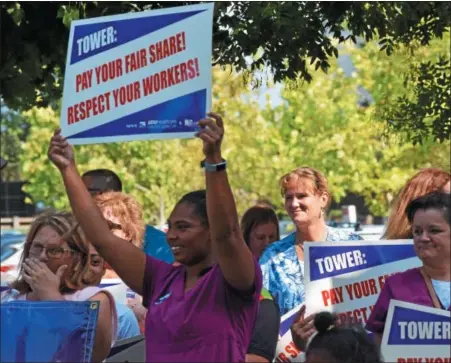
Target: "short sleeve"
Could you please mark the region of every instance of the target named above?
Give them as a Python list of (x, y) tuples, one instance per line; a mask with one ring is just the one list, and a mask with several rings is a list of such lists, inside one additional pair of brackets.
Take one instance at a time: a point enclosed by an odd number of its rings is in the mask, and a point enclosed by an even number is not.
[(225, 279), (225, 284), (228, 290), (232, 292), (234, 296), (236, 296), (243, 300), (248, 301), (255, 301), (259, 298), (262, 288), (262, 272), (257, 260), (253, 256), (254, 264), (254, 284), (252, 289), (247, 292), (238, 290), (233, 287)]
[(260, 300), (260, 307), (252, 334), (251, 341), (248, 349), (247, 354), (253, 354), (264, 358), (271, 362), (272, 362), (274, 358), (279, 335), (280, 321), (280, 315), (278, 307), (274, 301), (268, 299)]
[(164, 277), (168, 275), (174, 268), (173, 266), (165, 262), (156, 259), (151, 256), (147, 255), (146, 258), (146, 263), (144, 276), (143, 283), (143, 298), (142, 303), (144, 307), (148, 308), (148, 306), (158, 285), (164, 282)]
[(388, 280), (385, 284), (373, 309), (366, 325), (366, 329), (372, 332), (381, 334), (383, 333), (387, 315), (390, 301), (393, 297), (393, 293), (391, 287), (391, 285)]

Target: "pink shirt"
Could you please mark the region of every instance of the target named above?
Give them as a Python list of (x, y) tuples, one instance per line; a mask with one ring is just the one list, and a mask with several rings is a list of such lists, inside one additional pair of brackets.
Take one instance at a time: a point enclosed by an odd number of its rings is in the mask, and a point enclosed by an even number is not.
[(372, 311), (366, 326), (367, 330), (382, 334), (384, 329), (386, 319), (391, 298), (402, 301), (430, 307), (435, 307), (426, 284), (420, 272), (420, 268), (414, 268), (401, 273), (398, 273), (388, 278)]

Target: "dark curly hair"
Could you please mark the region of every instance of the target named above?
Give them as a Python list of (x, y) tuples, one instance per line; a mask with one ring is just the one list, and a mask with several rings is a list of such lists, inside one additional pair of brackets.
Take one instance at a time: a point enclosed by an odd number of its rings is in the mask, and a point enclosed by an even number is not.
[(382, 361), (379, 349), (364, 329), (360, 325), (349, 324), (337, 325), (337, 320), (335, 316), (328, 312), (321, 312), (316, 315), (314, 321), (314, 325), (318, 332), (307, 346), (306, 355), (306, 363), (310, 362), (312, 352), (325, 354), (327, 358), (339, 363), (381, 363)]

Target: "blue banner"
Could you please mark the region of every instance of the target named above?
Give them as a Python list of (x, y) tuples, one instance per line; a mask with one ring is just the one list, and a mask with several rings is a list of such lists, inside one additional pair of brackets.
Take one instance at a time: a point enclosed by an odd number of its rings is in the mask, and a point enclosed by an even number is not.
[(443, 316), (427, 312), (410, 309), (405, 307), (395, 306), (392, 321), (390, 333), (388, 340), (388, 345), (443, 345), (450, 346), (451, 336), (451, 320), (449, 316)]
[(0, 316), (1, 324), (1, 342), (0, 359), (1, 363), (10, 362), (90, 362), (91, 360), (98, 314), (99, 303), (91, 301), (77, 302), (64, 301), (58, 302), (14, 301), (0, 304), (1, 312)]
[[(183, 20), (206, 10), (196, 10), (187, 12), (159, 15), (154, 15), (150, 12), (137, 13), (144, 15), (138, 18), (102, 21), (91, 24), (81, 25), (74, 26), (74, 45), (72, 49), (70, 64), (74, 64), (80, 61), (100, 53), (117, 47)], [(89, 43), (90, 47), (88, 52), (83, 52), (84, 43)]]
[(412, 244), (396, 244), (398, 245), (350, 246), (309, 246), (310, 256), (310, 281), (314, 281), (345, 274), (398, 261), (416, 257)]
[(117, 133), (124, 135), (151, 134), (178, 133), (189, 132), (198, 128), (193, 125), (199, 120), (205, 116), (206, 100), (206, 89), (179, 97), (163, 103), (131, 114), (99, 126), (70, 136), (68, 139), (79, 139), (95, 137), (107, 137), (117, 135)]
[(152, 226), (148, 225), (146, 226), (145, 241), (143, 249), (147, 254), (155, 258), (168, 263), (174, 263), (174, 257), (170, 248), (167, 242), (165, 233)]

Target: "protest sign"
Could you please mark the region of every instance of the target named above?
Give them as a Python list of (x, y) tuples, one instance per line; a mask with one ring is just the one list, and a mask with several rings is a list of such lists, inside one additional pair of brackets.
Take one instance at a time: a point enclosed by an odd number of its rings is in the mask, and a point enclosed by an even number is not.
[(274, 362), (279, 363), (302, 362), (304, 361), (304, 354), (297, 348), (293, 342), (291, 333), (290, 329), (298, 315), (298, 313), (303, 304), (300, 305), (300, 306), (293, 309), (281, 317), (280, 331), (279, 336), (279, 340), (276, 348), (276, 352)]
[(421, 266), (421, 262), (415, 254), (412, 240), (379, 240), (377, 241), (353, 241), (336, 243), (326, 242), (310, 242), (304, 244), (305, 256), (306, 314), (316, 313), (320, 311), (328, 311), (336, 313), (341, 322), (348, 318), (352, 318), (365, 325), (368, 319), (387, 278), (392, 274)]
[(211, 107), (211, 72), (213, 3), (102, 17), (72, 22), (70, 32), (65, 74), (61, 119), (62, 134), (73, 144), (83, 144), (152, 139), (192, 137), (196, 130), (196, 124)]
[(97, 322), (99, 303), (91, 301), (76, 302), (70, 301), (59, 302), (43, 301), (13, 301), (0, 304), (1, 314), (1, 339), (0, 362), (90, 362), (92, 353)]
[(443, 310), (394, 300), (391, 300), (387, 315), (381, 347), (383, 357), (385, 362), (410, 363), (451, 363), (451, 315), (450, 311)]

